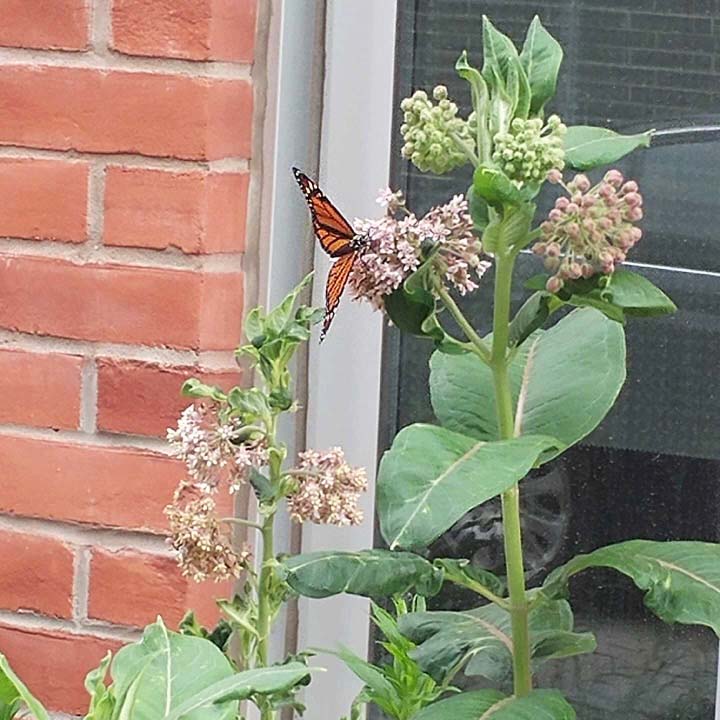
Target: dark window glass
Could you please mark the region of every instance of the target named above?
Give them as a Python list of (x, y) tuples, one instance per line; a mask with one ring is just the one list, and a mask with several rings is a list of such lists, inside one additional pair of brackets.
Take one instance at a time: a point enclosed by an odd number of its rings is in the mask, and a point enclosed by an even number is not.
[[(630, 538), (720, 540), (720, 409), (716, 351), (720, 337), (720, 244), (716, 217), (720, 216), (720, 8), (715, 0), (556, 0), (540, 4), (521, 0), (401, 0), (398, 28), (397, 101), (415, 89), (446, 83), (454, 100), (467, 102), (467, 89), (451, 70), (459, 52), (467, 48), (476, 66), (481, 63), (481, 15), (485, 13), (520, 45), (531, 18), (537, 13), (563, 45), (566, 54), (554, 107), (569, 124), (603, 124), (624, 132), (654, 127), (661, 131), (652, 149), (632, 155), (618, 166), (638, 182), (645, 197), (644, 239), (630, 257), (639, 270), (673, 297), (680, 309), (672, 318), (628, 322), (628, 380), (617, 404), (602, 426), (580, 445), (523, 482), (523, 502), (527, 511), (523, 535), (531, 584), (538, 584), (549, 570), (578, 553)], [(644, 609), (640, 592), (621, 575), (596, 570), (573, 581), (572, 595), (578, 629), (597, 632), (597, 653), (545, 665), (537, 682), (564, 689), (582, 720), (707, 720), (713, 715), (718, 642), (709, 629), (664, 625)], [(387, 448), (397, 430), (412, 422), (433, 420), (427, 389), (429, 344), (387, 330), (384, 369), (385, 390), (381, 449)], [(503, 558), (499, 503), (491, 502), (467, 515), (431, 548), (433, 556), (470, 557), (482, 566), (502, 572)], [(392, 183), (405, 191), (413, 208), (419, 213), (470, 184), (469, 169), (441, 178), (421, 174), (404, 162), (396, 161)], [(493, 276), (487, 274), (479, 291), (463, 302), (470, 316), (486, 320)], [(432, 602), (436, 608), (459, 609), (472, 605), (472, 597), (450, 589)], [(537, 259), (522, 256), (518, 273), (525, 278), (541, 270)], [(518, 278), (515, 308), (524, 295)], [(469, 680), (469, 688), (483, 683)]]

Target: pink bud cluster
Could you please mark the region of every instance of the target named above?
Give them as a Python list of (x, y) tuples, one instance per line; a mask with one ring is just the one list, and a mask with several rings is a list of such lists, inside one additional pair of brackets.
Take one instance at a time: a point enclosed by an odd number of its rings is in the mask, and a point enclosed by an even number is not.
[(238, 420), (232, 419), (224, 421), (220, 419), (217, 405), (190, 405), (183, 411), (175, 428), (168, 429), (167, 434), (171, 454), (185, 463), (188, 474), (194, 486), (203, 492), (214, 492), (223, 481), (227, 481), (230, 492), (236, 492), (245, 481), (251, 468), (259, 469), (268, 463), (267, 450), (263, 441), (252, 441), (241, 444), (236, 440), (244, 427)]
[(641, 239), (642, 231), (633, 224), (643, 218), (643, 199), (635, 181), (625, 181), (621, 173), (615, 169), (608, 171), (600, 182), (593, 186), (584, 174), (577, 174), (566, 186), (559, 169), (548, 172), (548, 181), (562, 185), (569, 195), (558, 198), (546, 221), (541, 224), (542, 239), (533, 246), (533, 253), (544, 256), (546, 268), (554, 273), (548, 280), (546, 287), (549, 292), (558, 292), (567, 280), (591, 277), (597, 273), (611, 274), (619, 264), (625, 261), (627, 252)]
[(467, 200), (459, 194), (446, 204), (432, 209), (421, 219), (407, 209), (400, 193), (381, 192), (378, 202), (388, 210), (382, 218), (356, 220), (354, 228), (357, 234), (367, 238), (367, 242), (354, 266), (349, 284), (356, 299), (365, 299), (377, 309), (384, 308), (384, 298), (396, 290), (408, 276), (418, 268), (423, 258), (423, 248), (428, 244), (437, 248), (435, 259), (436, 266), (447, 282), (463, 295), (478, 288), (477, 281), (491, 264), (484, 260), (480, 241), (473, 234), (473, 224), (469, 213)]
[(293, 473), (298, 479), (296, 490), (287, 498), (291, 517), (298, 522), (308, 521), (320, 524), (328, 524), (342, 526), (357, 525), (362, 522), (363, 514), (358, 504), (361, 493), (367, 489), (367, 476), (364, 468), (354, 468), (347, 464), (342, 448), (337, 447), (325, 452), (309, 450), (299, 454), (300, 465)]

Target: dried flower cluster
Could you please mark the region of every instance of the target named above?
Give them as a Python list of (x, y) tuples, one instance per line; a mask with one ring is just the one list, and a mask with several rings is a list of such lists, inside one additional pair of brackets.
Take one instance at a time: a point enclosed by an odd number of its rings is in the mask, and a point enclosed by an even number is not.
[(178, 561), (183, 575), (197, 582), (209, 579), (220, 581), (239, 576), (242, 571), (250, 567), (251, 554), (249, 549), (245, 544), (238, 552), (233, 548), (229, 531), (222, 528), (216, 514), (216, 503), (210, 495), (201, 495), (185, 503), (181, 503), (179, 498), (172, 504), (165, 508), (165, 513), (168, 517), (171, 535), (170, 542), (177, 555)]
[(435, 263), (442, 276), (463, 295), (477, 288), (477, 281), (491, 264), (482, 259), (482, 245), (472, 232), (473, 226), (466, 199), (460, 194), (444, 205), (433, 208), (420, 220), (406, 209), (401, 194), (382, 191), (378, 201), (388, 209), (386, 215), (378, 219), (355, 221), (355, 231), (367, 237), (367, 244), (355, 265), (349, 283), (356, 298), (368, 300), (376, 309), (383, 309), (384, 298), (398, 288), (407, 277), (418, 268), (422, 261), (424, 249), (435, 248)]
[(289, 496), (288, 501), (291, 517), (298, 522), (309, 521), (320, 524), (329, 524), (343, 526), (361, 524), (364, 515), (358, 506), (359, 495), (367, 489), (367, 477), (364, 468), (354, 468), (347, 464), (342, 449), (336, 447), (324, 453), (310, 450), (299, 454), (300, 464), (295, 473), (299, 479), (296, 491)]
[(447, 87), (440, 85), (433, 89), (433, 98), (438, 102), (435, 106), (425, 91), (419, 90), (401, 102), (401, 108), (404, 114), (401, 132), (405, 143), (402, 149), (402, 156), (410, 160), (420, 170), (424, 172), (430, 171), (436, 174), (443, 174), (463, 165), (468, 161), (466, 153), (462, 151), (460, 145), (465, 145), (469, 151), (474, 150), (474, 139), (467, 122), (457, 116), (458, 106), (448, 98)]
[(191, 405), (183, 411), (178, 421), (177, 427), (168, 429), (167, 437), (172, 455), (180, 459), (185, 463), (188, 474), (197, 488), (206, 492), (214, 491), (223, 480), (227, 480), (230, 492), (234, 492), (244, 483), (251, 468), (259, 468), (267, 463), (267, 450), (262, 442), (240, 443), (238, 439), (243, 429), (242, 425), (238, 420), (221, 421), (218, 415), (218, 408), (211, 405)]
[(510, 179), (520, 184), (542, 182), (550, 170), (555, 169), (562, 170), (564, 166), (564, 158), (563, 139), (567, 129), (557, 115), (551, 115), (544, 126), (540, 118), (523, 119), (515, 118), (512, 122), (508, 132), (497, 134), (494, 139), (493, 160)]
[(558, 198), (546, 221), (541, 224), (543, 238), (533, 246), (533, 252), (544, 257), (546, 267), (555, 274), (547, 280), (547, 290), (552, 293), (560, 290), (566, 280), (591, 277), (597, 273), (611, 274), (617, 265), (626, 259), (626, 253), (641, 239), (642, 231), (632, 224), (643, 218), (642, 204), (643, 200), (634, 181), (626, 181), (618, 170), (609, 170), (600, 182), (593, 186), (585, 175), (579, 173), (566, 186), (558, 169), (547, 174), (550, 181), (561, 185), (570, 196)]

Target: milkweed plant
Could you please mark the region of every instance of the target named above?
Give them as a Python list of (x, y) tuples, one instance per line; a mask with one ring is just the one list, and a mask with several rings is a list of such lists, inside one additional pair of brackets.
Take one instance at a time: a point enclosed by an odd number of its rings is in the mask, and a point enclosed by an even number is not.
[[(378, 465), (377, 514), (384, 547), (353, 552), (325, 551), (291, 557), (274, 543), (277, 512), (287, 512), (295, 521), (350, 526), (364, 521), (357, 502), (367, 484), (365, 469), (354, 467), (340, 448), (308, 449), (291, 459), (277, 432), (280, 417), (297, 409), (290, 372), (292, 357), (324, 314), (299, 302), (309, 276), (269, 313), (254, 308), (244, 322), (247, 343), (236, 352), (254, 371), (255, 385), (224, 391), (191, 378), (184, 389), (193, 400), (167, 438), (188, 471), (166, 510), (174, 549), (183, 573), (194, 580), (237, 580), (235, 596), (217, 600), (224, 617), (214, 629), (204, 629), (190, 612), (176, 633), (159, 621), (147, 628), (142, 640), (121, 650), (88, 676), (89, 718), (244, 718), (242, 700), (255, 702), (263, 720), (274, 720), (283, 706), (302, 711), (298, 692), (311, 678), (307, 651), (288, 658), (270, 658), (270, 629), (285, 602), (297, 595), (318, 599), (346, 592), (371, 598), (383, 659), (374, 665), (342, 648), (331, 648), (365, 684), (349, 711), (351, 719), (362, 717), (364, 705), (375, 704), (386, 717), (401, 720), (474, 720), (478, 718), (572, 720), (576, 713), (559, 691), (537, 687), (532, 675), (541, 662), (594, 652), (594, 635), (574, 630), (568, 585), (572, 576), (592, 567), (608, 567), (628, 576), (645, 594), (645, 605), (666, 622), (706, 625), (720, 635), (720, 546), (706, 542), (630, 540), (580, 555), (550, 572), (539, 586), (526, 586), (520, 501), (525, 476), (584, 439), (610, 411), (626, 378), (624, 320), (672, 313), (676, 307), (660, 289), (622, 264), (642, 237), (643, 199), (638, 183), (611, 166), (626, 154), (650, 144), (652, 132), (624, 136), (602, 127), (570, 126), (545, 108), (554, 96), (563, 53), (558, 43), (535, 17), (520, 51), (484, 17), (482, 70), (463, 53), (454, 68), (468, 86), (473, 111), (465, 118), (442, 84), (402, 100), (402, 156), (420, 171), (440, 175), (471, 164), (472, 185), (422, 216), (414, 215), (399, 192), (381, 192), (382, 216), (355, 221), (355, 231), (365, 240), (348, 282), (352, 295), (384, 313), (397, 328), (434, 344), (429, 383), (436, 424), (414, 424), (401, 430)], [(428, 547), (472, 509), (500, 496), (506, 573), (501, 578), (465, 560), (429, 557)], [(481, 308), (492, 320), (492, 332), (483, 337), (456, 301), (489, 281), (494, 284), (492, 307)], [(450, 582), (474, 594), (477, 607), (461, 613), (428, 611), (426, 602)], [(510, 313), (516, 261), (525, 251), (539, 272), (524, 284), (530, 295), (516, 313)], [(42, 709), (0, 655), (0, 668), (16, 690), (11, 708), (27, 704), (41, 720)], [(248, 519), (234, 517), (227, 501), (245, 485), (253, 490), (254, 512)], [(483, 677), (499, 689), (461, 691), (462, 675)], [(536, 199), (544, 186), (556, 197), (547, 217), (538, 217)], [(240, 526), (257, 541), (239, 545), (235, 537)]]

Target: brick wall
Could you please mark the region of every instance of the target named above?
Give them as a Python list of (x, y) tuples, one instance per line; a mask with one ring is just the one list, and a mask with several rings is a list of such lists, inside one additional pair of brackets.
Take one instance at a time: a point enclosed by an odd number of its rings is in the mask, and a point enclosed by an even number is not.
[(245, 240), (253, 93), (251, 74), (256, 18), (255, 0), (0, 0), (0, 527), (0, 648), (50, 709), (76, 715), (87, 708), (81, 680), (106, 652), (137, 636), (137, 629), (161, 612), (169, 623), (176, 623), (187, 606), (195, 607), (206, 620), (213, 616), (212, 589), (187, 585), (165, 549), (163, 509), (183, 471), (165, 452), (162, 436), (183, 406), (178, 389), (187, 374), (200, 372), (223, 385), (236, 382), (231, 350), (238, 342), (243, 299), (242, 256)]

